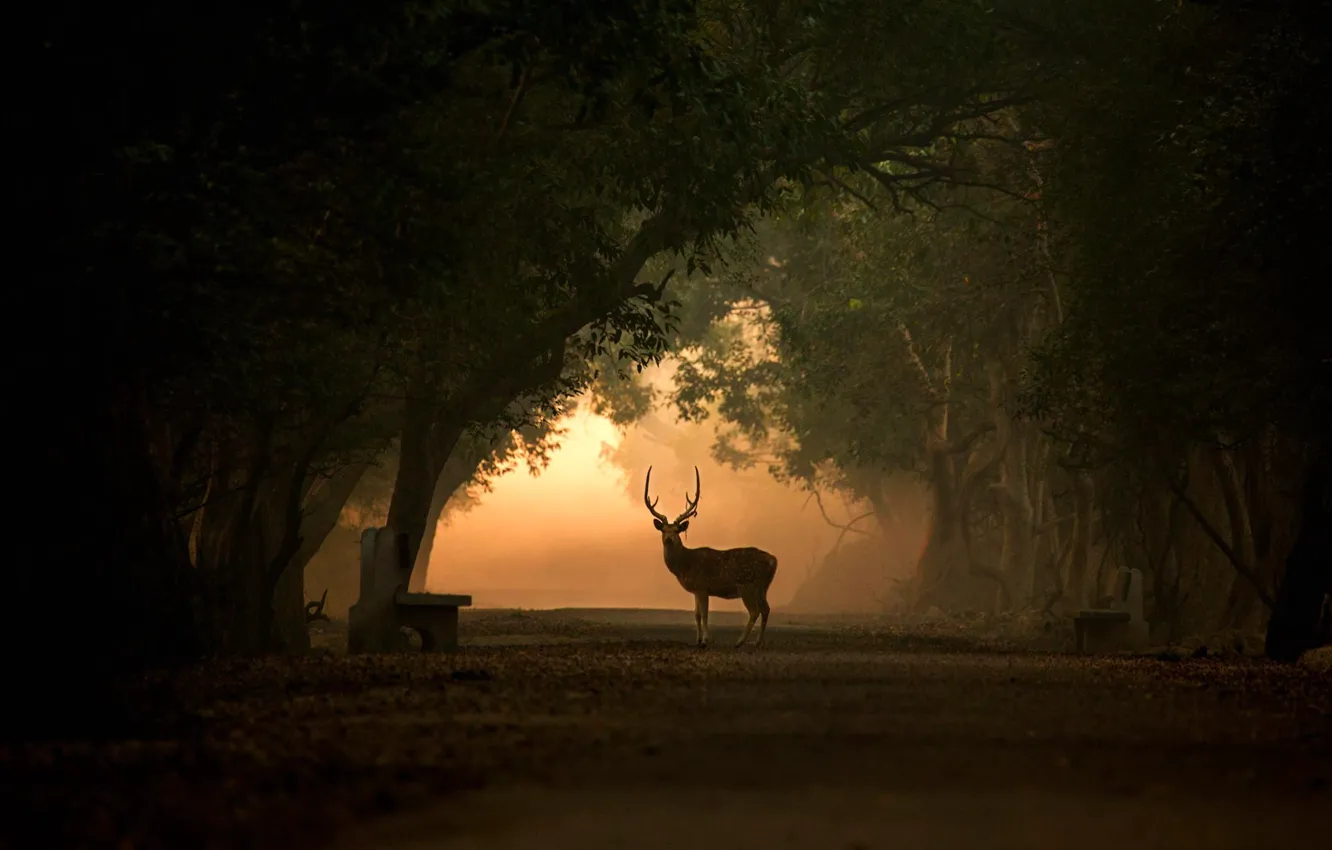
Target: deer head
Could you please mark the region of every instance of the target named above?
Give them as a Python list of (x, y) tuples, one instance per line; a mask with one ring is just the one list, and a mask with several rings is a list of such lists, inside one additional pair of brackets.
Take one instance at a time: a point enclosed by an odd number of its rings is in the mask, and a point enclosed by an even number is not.
[(654, 518), (654, 527), (661, 532), (663, 543), (668, 546), (681, 546), (680, 534), (687, 531), (690, 518), (696, 515), (701, 491), (701, 483), (697, 467), (695, 467), (696, 481), (696, 491), (692, 501), (686, 493), (686, 510), (673, 521), (655, 510), (656, 500), (649, 501), (651, 467), (649, 467), (644, 494), (645, 505)]

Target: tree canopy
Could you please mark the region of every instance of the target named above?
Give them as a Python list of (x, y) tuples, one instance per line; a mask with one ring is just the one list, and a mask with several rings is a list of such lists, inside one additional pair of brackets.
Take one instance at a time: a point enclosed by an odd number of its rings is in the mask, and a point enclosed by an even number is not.
[[(653, 401), (632, 375), (670, 352), (682, 353), (677, 405), (730, 423), (734, 461), (765, 459), (784, 476), (842, 487), (890, 514), (880, 486), (886, 474), (918, 474), (931, 484), (936, 519), (913, 593), (917, 603), (1035, 605), (1094, 586), (1093, 545), (1150, 569), (1161, 605), (1171, 587), (1161, 544), (1127, 518), (1182, 503), (1241, 578), (1231, 592), (1235, 622), (1302, 589), (1288, 630), (1306, 644), (1321, 575), (1313, 565), (1327, 546), (1308, 537), (1326, 503), (1331, 362), (1320, 277), (1327, 266), (1325, 135), (1326, 4), (972, 2), (968, 0), (420, 0), (382, 4), (60, 6), (21, 26), (19, 56), (37, 81), (17, 95), (19, 244), (38, 255), (19, 289), (19, 306), (47, 343), (21, 390), (47, 393), (45, 438), (29, 457), (42, 515), (29, 558), (37, 575), (68, 575), (89, 593), (79, 616), (96, 623), (112, 608), (131, 623), (97, 665), (301, 646), (302, 567), (371, 469), (394, 469), (386, 517), (418, 553), (459, 485), (541, 440), (573, 400), (591, 388), (603, 409), (629, 422)], [(59, 515), (77, 485), (87, 518)]]

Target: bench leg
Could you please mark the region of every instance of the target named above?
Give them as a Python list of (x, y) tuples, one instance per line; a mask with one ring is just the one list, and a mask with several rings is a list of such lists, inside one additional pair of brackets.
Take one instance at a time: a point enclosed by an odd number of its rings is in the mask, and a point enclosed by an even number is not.
[(1081, 654), (1085, 653), (1086, 639), (1086, 626), (1082, 621), (1074, 620), (1075, 638), (1075, 649), (1076, 653)]
[(429, 628), (419, 629), (422, 639), (422, 652), (453, 652), (457, 650), (458, 640), (458, 609), (454, 608), (446, 611), (436, 618)]

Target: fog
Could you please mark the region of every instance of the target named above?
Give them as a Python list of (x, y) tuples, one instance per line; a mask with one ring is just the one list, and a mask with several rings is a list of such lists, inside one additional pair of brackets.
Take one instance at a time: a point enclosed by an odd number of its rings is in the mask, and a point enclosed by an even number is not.
[[(660, 538), (642, 501), (645, 472), (653, 465), (652, 490), (660, 511), (673, 516), (684, 510), (684, 496), (693, 489), (693, 467), (697, 464), (702, 482), (700, 509), (687, 534), (686, 545), (721, 548), (756, 546), (776, 554), (780, 565), (769, 598), (774, 607), (782, 608), (835, 544), (841, 531), (825, 522), (808, 493), (775, 481), (764, 468), (735, 471), (712, 460), (709, 449), (715, 436), (711, 424), (683, 423), (659, 411), (624, 432), (585, 405), (565, 422), (566, 434), (546, 469), (533, 477), (524, 467), (497, 480), (477, 507), (444, 520), (436, 537), (426, 581), (428, 591), (472, 594), (475, 607), (627, 607), (690, 608), (693, 602), (664, 566)], [(832, 519), (843, 524), (863, 511), (827, 496), (824, 503)], [(740, 601), (713, 600), (714, 610), (743, 610)]]

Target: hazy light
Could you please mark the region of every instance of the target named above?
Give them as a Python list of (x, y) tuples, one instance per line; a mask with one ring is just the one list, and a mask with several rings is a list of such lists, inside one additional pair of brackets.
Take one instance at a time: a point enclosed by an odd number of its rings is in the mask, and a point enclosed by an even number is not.
[[(640, 428), (622, 435), (614, 425), (583, 407), (566, 423), (568, 432), (547, 468), (536, 478), (522, 469), (501, 478), (479, 506), (444, 523), (435, 540), (427, 581), (429, 591), (472, 593), (476, 607), (692, 607), (692, 598), (680, 588), (663, 563), (660, 540), (640, 497), (648, 463), (654, 464), (653, 490), (662, 512), (673, 515), (684, 509), (684, 494), (693, 489), (693, 465), (700, 467), (703, 483), (701, 510), (688, 535), (688, 545), (722, 548), (753, 545), (769, 550), (779, 558), (779, 573), (769, 596), (774, 606), (787, 602), (807, 573), (812, 558), (828, 550), (836, 536), (812, 506), (805, 508), (806, 494), (777, 483), (762, 470), (738, 472), (717, 465), (707, 454), (712, 429), (696, 425), (671, 425), (682, 438), (667, 446), (648, 438)], [(741, 609), (740, 603), (714, 600), (713, 605), (722, 610)]]

